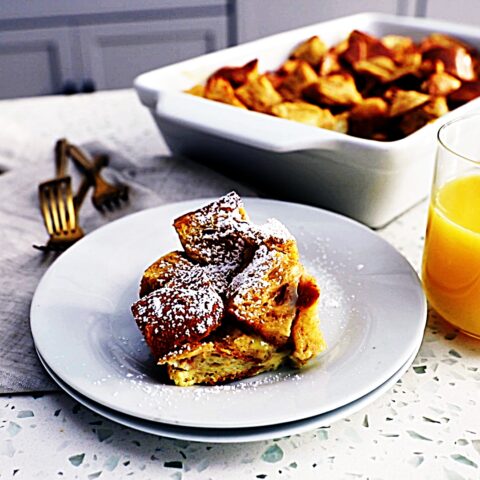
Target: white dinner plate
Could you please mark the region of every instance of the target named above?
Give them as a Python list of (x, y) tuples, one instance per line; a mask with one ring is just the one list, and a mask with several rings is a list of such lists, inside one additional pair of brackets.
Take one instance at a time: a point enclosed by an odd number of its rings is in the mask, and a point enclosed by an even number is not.
[(164, 437), (190, 441), (220, 443), (242, 443), (266, 440), (303, 433), (318, 428), (328, 426), (361, 410), (392, 388), (408, 369), (415, 358), (420, 345), (418, 345), (414, 352), (404, 365), (389, 379), (371, 392), (357, 400), (333, 411), (305, 419), (281, 424), (261, 427), (222, 429), (215, 428), (211, 429), (206, 428), (186, 427), (171, 425), (141, 419), (118, 412), (95, 402), (75, 391), (56, 376), (39, 354), (40, 361), (55, 382), (68, 394), (82, 405), (112, 421), (137, 430)]
[(130, 305), (137, 299), (139, 280), (144, 269), (158, 257), (180, 246), (172, 225), (173, 219), (210, 201), (206, 199), (173, 204), (147, 210), (125, 217), (95, 231), (67, 250), (47, 271), (39, 284), (32, 301), (31, 325), (34, 341), (41, 355), (59, 378), (79, 393), (104, 406), (135, 417), (169, 424), (209, 428), (257, 427), (294, 421), (329, 412), (352, 402), (372, 391), (393, 376), (406, 362), (423, 335), (426, 318), (426, 302), (418, 277), (407, 261), (389, 244), (364, 226), (339, 215), (303, 205), (260, 199), (246, 199), (245, 203), (252, 220), (261, 223), (274, 216), (284, 223), (297, 238), (303, 261), (318, 278), (322, 291), (320, 315), (329, 349), (307, 368), (300, 370), (284, 370), (221, 386), (198, 386), (183, 388), (162, 383), (148, 349), (130, 313)]

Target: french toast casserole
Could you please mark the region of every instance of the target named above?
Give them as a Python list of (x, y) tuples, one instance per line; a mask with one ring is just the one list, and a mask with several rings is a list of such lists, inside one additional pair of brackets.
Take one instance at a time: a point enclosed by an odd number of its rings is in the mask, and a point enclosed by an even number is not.
[(276, 369), (287, 363), (297, 367), (303, 366), (326, 347), (319, 327), (318, 310), (320, 291), (315, 278), (308, 273), (300, 262), (296, 240), (278, 220), (270, 219), (265, 225), (256, 225), (249, 220), (241, 199), (234, 191), (223, 197), (195, 211), (185, 214), (173, 222), (184, 251), (173, 251), (161, 257), (146, 269), (141, 280), (139, 300), (132, 305), (132, 313), (157, 364), (165, 367), (169, 377), (176, 385), (187, 386), (198, 384), (214, 385), (245, 378)]
[(405, 137), (452, 110), (480, 96), (480, 53), (471, 45), (445, 34), (433, 33), (418, 41), (404, 35), (388, 35), (378, 38), (365, 32), (353, 30), (347, 38), (335, 45), (329, 46), (316, 34), (296, 46), (276, 70), (262, 72), (257, 58), (241, 66), (225, 66), (211, 73), (205, 83), (194, 85), (186, 93), (225, 104), (355, 136), (380, 141), (394, 141)]

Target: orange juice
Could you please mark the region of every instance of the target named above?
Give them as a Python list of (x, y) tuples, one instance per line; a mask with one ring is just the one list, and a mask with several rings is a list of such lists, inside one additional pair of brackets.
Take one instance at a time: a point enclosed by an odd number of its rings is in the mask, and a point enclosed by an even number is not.
[(430, 303), (435, 310), (448, 321), (467, 333), (480, 337), (480, 175), (472, 175), (457, 178), (443, 185), (432, 198), (429, 215), (423, 261), (423, 282)]

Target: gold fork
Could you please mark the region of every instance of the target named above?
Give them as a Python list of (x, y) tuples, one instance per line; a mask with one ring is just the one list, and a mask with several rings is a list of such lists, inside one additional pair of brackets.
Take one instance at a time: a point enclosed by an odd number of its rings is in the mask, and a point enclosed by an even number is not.
[(84, 233), (78, 224), (74, 204), (70, 177), (62, 177), (39, 184), (39, 194), (40, 206), (46, 229), (50, 237), (46, 247), (36, 247), (44, 250), (55, 250), (59, 251), (64, 250), (84, 236)]
[(84, 235), (84, 233), (78, 224), (78, 218), (72, 193), (71, 178), (65, 174), (67, 167), (67, 152), (68, 144), (66, 139), (59, 139), (55, 146), (55, 154), (56, 178), (39, 185), (39, 198), (42, 215), (47, 231), (50, 237), (46, 246), (42, 247), (34, 246), (42, 250), (64, 250)]
[(75, 145), (68, 144), (68, 152), (71, 158), (77, 166), (83, 172), (94, 188), (92, 199), (93, 205), (99, 210), (103, 212), (104, 208), (111, 210), (121, 207), (121, 201), (128, 201), (128, 187), (125, 185), (112, 185), (103, 178), (100, 172), (101, 167), (108, 165), (108, 156), (104, 155), (98, 157), (96, 162), (91, 162), (85, 154)]

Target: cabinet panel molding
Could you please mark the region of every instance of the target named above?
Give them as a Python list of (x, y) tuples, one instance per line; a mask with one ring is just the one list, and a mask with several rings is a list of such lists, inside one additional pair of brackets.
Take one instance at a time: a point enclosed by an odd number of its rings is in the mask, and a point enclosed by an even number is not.
[(0, 32), (0, 98), (9, 98), (50, 94), (61, 92), (66, 81), (73, 79), (72, 61), (69, 32), (67, 28), (57, 28), (53, 29), (38, 29)]
[[(323, 0), (274, 0), (236, 0), (234, 4), (236, 27), (237, 43), (242, 43), (262, 37), (303, 26), (309, 25), (326, 20), (361, 12), (375, 12), (395, 14), (400, 13), (410, 13), (410, 0), (373, 0), (351, 1)], [(397, 10), (401, 7), (401, 11)]]
[(100, 25), (84, 27), (79, 27), (84, 76), (93, 80), (98, 89), (106, 89), (130, 87), (135, 76), (145, 71), (216, 50), (227, 46), (227, 18), (198, 18), (196, 19), (179, 19), (171, 21), (158, 21)]

